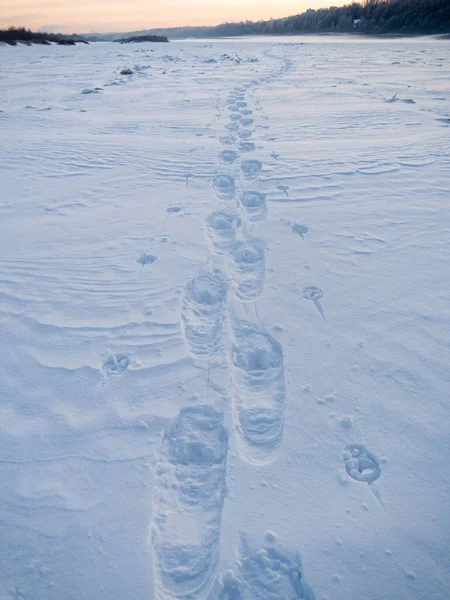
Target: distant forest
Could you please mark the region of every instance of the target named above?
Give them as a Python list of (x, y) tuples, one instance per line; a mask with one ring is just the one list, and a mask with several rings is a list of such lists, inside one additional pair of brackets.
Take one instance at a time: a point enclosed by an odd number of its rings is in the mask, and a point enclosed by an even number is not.
[(0, 29), (0, 43), (5, 43), (12, 46), (15, 46), (19, 43), (28, 45), (35, 44), (49, 45), (53, 42), (59, 45), (74, 45), (77, 43), (89, 43), (79, 35), (68, 35), (40, 32), (34, 32), (29, 29), (23, 28), (11, 27), (7, 29)]
[[(301, 14), (284, 18), (259, 21), (228, 22), (214, 27), (179, 27), (163, 29), (144, 30), (132, 33), (136, 35), (156, 34), (167, 36), (171, 39), (192, 37), (199, 38), (230, 37), (246, 35), (320, 34), (347, 33), (375, 35), (411, 35), (444, 34), (450, 33), (450, 0), (365, 0), (360, 3), (354, 2), (344, 6), (319, 9), (310, 9)], [(85, 36), (89, 39), (116, 39), (118, 33), (90, 36)], [(129, 36), (130, 32), (122, 35)]]

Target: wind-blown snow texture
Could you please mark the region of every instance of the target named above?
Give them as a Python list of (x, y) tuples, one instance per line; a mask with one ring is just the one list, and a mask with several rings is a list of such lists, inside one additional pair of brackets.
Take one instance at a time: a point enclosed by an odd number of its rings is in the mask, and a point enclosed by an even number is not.
[(109, 43), (72, 48), (48, 47), (1, 48), (0, 103), (0, 256), (0, 598), (19, 600), (164, 600), (178, 598), (221, 600), (447, 600), (450, 587), (449, 356), (450, 110), (449, 45), (434, 41), (308, 40), (302, 43), (253, 42), (173, 43), (169, 46), (119, 47)]

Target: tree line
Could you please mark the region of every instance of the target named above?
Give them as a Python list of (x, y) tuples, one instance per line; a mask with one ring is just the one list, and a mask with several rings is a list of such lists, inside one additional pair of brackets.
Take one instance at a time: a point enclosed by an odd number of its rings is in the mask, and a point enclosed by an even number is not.
[(57, 33), (35, 32), (22, 27), (10, 27), (7, 29), (0, 29), (0, 41), (9, 45), (15, 46), (19, 43), (28, 44), (39, 44), (48, 45), (53, 42), (62, 45), (74, 45), (77, 43), (89, 43), (79, 35), (65, 35)]
[[(284, 18), (256, 21), (228, 22), (213, 27), (180, 27), (139, 31), (133, 34), (154, 34), (165, 35), (171, 38), (202, 37), (230, 37), (246, 35), (262, 35), (348, 33), (375, 35), (385, 34), (396, 35), (409, 35), (446, 34), (450, 33), (450, 0), (365, 0), (361, 2), (353, 2), (344, 6), (318, 9), (310, 9), (302, 13)], [(96, 39), (114, 39), (117, 35), (97, 35)]]

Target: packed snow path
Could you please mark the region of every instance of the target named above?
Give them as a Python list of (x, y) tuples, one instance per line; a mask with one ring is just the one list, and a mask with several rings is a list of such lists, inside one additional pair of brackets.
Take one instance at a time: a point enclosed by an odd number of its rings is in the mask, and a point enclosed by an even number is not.
[(450, 46), (440, 41), (318, 40), (310, 37), (285, 41), (174, 43), (162, 46), (3, 47), (0, 101), (1, 176), (0, 207), (0, 533), (0, 597), (19, 600), (227, 599), (332, 600), (446, 600), (449, 587), (448, 520), (449, 334), (448, 281), (450, 213), (450, 86), (446, 72)]

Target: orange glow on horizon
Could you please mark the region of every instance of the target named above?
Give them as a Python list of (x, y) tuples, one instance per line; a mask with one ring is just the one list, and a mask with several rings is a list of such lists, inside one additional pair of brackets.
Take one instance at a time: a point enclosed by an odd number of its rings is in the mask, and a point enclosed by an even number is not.
[(217, 0), (213, 3), (203, 0), (35, 0), (2, 0), (2, 10), (0, 16), (0, 27), (25, 26), (33, 29), (46, 28), (50, 31), (73, 32), (86, 32), (126, 31), (164, 27), (170, 27), (188, 25), (215, 25), (225, 21), (264, 20), (271, 18), (278, 18), (300, 13), (309, 8), (327, 7), (345, 3), (331, 0), (282, 0), (276, 2), (265, 0)]

